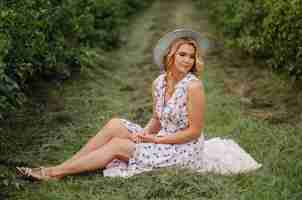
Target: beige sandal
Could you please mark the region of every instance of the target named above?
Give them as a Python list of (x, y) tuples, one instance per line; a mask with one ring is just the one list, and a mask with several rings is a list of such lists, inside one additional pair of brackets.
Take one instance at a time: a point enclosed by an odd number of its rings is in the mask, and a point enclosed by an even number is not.
[(30, 178), (35, 180), (44, 181), (59, 180), (59, 178), (53, 177), (46, 175), (45, 168), (45, 167), (34, 168), (20, 167), (16, 167), (17, 170), (19, 174), (27, 178)]

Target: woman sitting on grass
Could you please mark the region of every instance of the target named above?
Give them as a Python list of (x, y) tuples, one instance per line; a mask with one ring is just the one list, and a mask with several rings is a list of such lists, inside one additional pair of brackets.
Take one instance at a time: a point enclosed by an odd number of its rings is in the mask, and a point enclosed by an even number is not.
[[(168, 33), (159, 41), (154, 49), (154, 61), (159, 66), (162, 73), (154, 81), (152, 86), (153, 106), (153, 114), (145, 128), (124, 119), (112, 119), (93, 137), (70, 159), (56, 166), (33, 168), (17, 167), (18, 171), (24, 175), (39, 180), (57, 180), (69, 175), (83, 172), (96, 170), (102, 168), (105, 176), (129, 176), (156, 168), (172, 166), (177, 166), (183, 168), (189, 168), (201, 171), (212, 171), (222, 173), (229, 170), (229, 166), (224, 166), (223, 162), (225, 154), (232, 144), (227, 145), (219, 140), (205, 143), (210, 147), (221, 148), (225, 150), (223, 154), (219, 155), (220, 162), (213, 158), (214, 152), (207, 155), (203, 154), (205, 145), (203, 131), (204, 125), (205, 103), (205, 96), (202, 82), (197, 78), (197, 74), (203, 70), (203, 64), (200, 59), (200, 55), (202, 48), (202, 44), (206, 40), (197, 32), (186, 29), (179, 29), (172, 32)], [(260, 167), (250, 156), (245, 154), (238, 157), (233, 157), (232, 164), (242, 166), (242, 162), (246, 161), (246, 166), (241, 167), (238, 172), (246, 171)], [(235, 145), (239, 152), (243, 151), (240, 147)]]

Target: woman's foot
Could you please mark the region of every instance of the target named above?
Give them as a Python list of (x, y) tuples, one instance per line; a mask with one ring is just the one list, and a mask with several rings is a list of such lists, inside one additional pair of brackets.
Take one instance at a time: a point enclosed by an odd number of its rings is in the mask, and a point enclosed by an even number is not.
[(47, 168), (43, 167), (36, 168), (18, 167), (17, 168), (17, 172), (21, 175), (25, 177), (30, 178), (34, 180), (45, 181), (59, 180), (61, 178), (59, 177), (54, 177), (49, 175)]

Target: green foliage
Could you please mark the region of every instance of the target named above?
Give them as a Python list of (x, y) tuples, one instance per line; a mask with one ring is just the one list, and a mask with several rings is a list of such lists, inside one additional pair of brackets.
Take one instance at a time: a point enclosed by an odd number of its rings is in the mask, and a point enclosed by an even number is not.
[(286, 67), (290, 74), (297, 76), (302, 76), (302, 40), (301, 36), (302, 32), (302, 0), (280, 1), (266, 0), (265, 5), (266, 9), (269, 10), (269, 14), (264, 20), (263, 24), (264, 30), (262, 36), (265, 42), (264, 43), (265, 46), (272, 54), (270, 61), (273, 67), (279, 68), (282, 67)]
[(81, 65), (81, 49), (89, 47), (100, 47), (104, 49), (111, 49), (118, 46), (121, 41), (120, 27), (127, 24), (127, 18), (133, 13), (147, 5), (151, 0), (142, 1), (118, 0), (79, 0), (75, 1), (69, 0), (64, 1), (52, 0), (36, 0), (12, 1), (5, 0), (0, 3), (1, 8), (0, 13), (0, 56), (0, 97), (0, 114), (11, 110), (26, 100), (22, 92), (27, 87), (30, 80), (43, 76), (55, 76), (60, 75), (60, 79), (67, 79), (70, 75), (70, 71), (77, 70)]
[(210, 11), (211, 15), (218, 23), (222, 28), (223, 32), (235, 40), (235, 44), (244, 49), (255, 56), (265, 58), (270, 67), (286, 71), (291, 75), (298, 79), (302, 79), (302, 38), (300, 37), (302, 32), (302, 0), (247, 0), (239, 0), (211, 1), (211, 2), (200, 0), (199, 3), (203, 6), (207, 6)]

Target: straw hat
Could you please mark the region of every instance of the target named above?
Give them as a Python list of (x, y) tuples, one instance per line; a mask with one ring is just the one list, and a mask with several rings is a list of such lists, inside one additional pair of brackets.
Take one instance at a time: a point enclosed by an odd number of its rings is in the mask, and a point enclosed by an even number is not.
[(183, 29), (177, 29), (164, 35), (157, 43), (154, 49), (153, 50), (153, 57), (154, 63), (158, 65), (160, 67), (160, 71), (163, 72), (164, 70), (164, 57), (168, 52), (169, 47), (173, 41), (179, 38), (190, 38), (196, 41), (199, 46), (200, 49), (207, 49), (209, 46), (209, 42), (207, 38), (200, 36), (202, 35), (198, 32), (194, 31), (190, 29), (186, 29), (182, 28)]

